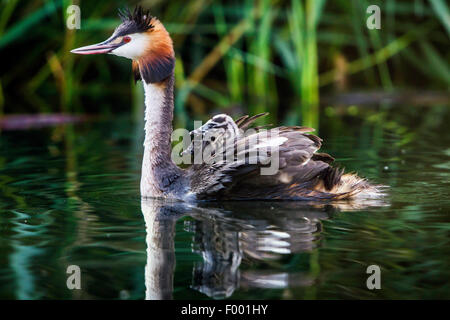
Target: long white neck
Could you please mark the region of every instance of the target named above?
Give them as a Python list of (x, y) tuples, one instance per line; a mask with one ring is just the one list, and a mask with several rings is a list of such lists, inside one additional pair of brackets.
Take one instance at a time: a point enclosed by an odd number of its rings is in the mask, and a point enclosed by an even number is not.
[(172, 182), (178, 177), (180, 169), (171, 161), (171, 142), (173, 111), (173, 90), (174, 80), (173, 75), (163, 81), (158, 83), (149, 83), (143, 82), (145, 93), (145, 129), (144, 152), (142, 167), (141, 184), (141, 196), (146, 197), (165, 197), (171, 187)]

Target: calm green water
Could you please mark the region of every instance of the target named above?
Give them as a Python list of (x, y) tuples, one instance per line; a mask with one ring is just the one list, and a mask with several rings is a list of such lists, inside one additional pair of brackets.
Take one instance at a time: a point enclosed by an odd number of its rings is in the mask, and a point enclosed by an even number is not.
[[(385, 200), (366, 203), (311, 204), (295, 202), (203, 203), (198, 206), (158, 201), (140, 201), (139, 184), (142, 143), (141, 129), (126, 118), (102, 122), (92, 122), (34, 130), (1, 132), (0, 142), (0, 298), (17, 299), (117, 299), (172, 298), (294, 299), (450, 298), (450, 160), (449, 111), (443, 107), (410, 109), (405, 107), (378, 120), (375, 114), (369, 122), (353, 118), (348, 122), (324, 118), (320, 136), (325, 139), (324, 150), (333, 154), (340, 164), (390, 188)], [(368, 290), (366, 268), (373, 263), (381, 268), (381, 290)], [(81, 270), (81, 290), (69, 290), (66, 285), (68, 265), (78, 265)]]

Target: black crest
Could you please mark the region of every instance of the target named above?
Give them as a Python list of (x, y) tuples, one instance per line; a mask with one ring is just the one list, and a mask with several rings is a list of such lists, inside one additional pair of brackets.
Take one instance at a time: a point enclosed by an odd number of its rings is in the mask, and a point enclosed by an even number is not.
[(144, 10), (141, 6), (137, 6), (132, 13), (128, 8), (120, 9), (118, 14), (123, 23), (127, 23), (133, 25), (134, 32), (144, 32), (155, 27), (151, 23), (153, 17), (150, 15), (149, 10)]

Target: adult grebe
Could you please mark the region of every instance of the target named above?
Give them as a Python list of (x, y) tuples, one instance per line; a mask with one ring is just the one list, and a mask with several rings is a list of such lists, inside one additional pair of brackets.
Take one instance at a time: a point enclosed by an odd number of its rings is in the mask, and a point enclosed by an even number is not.
[[(236, 135), (233, 149), (239, 151), (234, 153), (232, 159), (228, 157), (212, 163), (205, 161), (200, 164), (195, 164), (185, 170), (178, 167), (171, 159), (171, 145), (175, 56), (171, 38), (161, 22), (139, 6), (132, 12), (127, 10), (118, 12), (122, 22), (116, 29), (111, 37), (104, 42), (71, 50), (78, 54), (95, 54), (106, 53), (124, 57), (132, 60), (132, 69), (136, 80), (142, 80), (145, 92), (145, 134), (141, 181), (141, 196), (189, 200), (321, 200), (348, 199), (362, 194), (371, 195), (379, 193), (376, 187), (354, 174), (343, 174), (343, 169), (333, 168), (330, 164), (334, 159), (327, 154), (315, 152), (321, 147), (321, 139), (309, 133), (314, 129), (302, 127), (280, 127), (271, 129), (264, 133), (257, 131), (249, 135)], [(266, 167), (276, 152), (278, 169), (273, 175), (262, 175), (260, 170)], [(245, 126), (252, 118), (246, 116), (236, 121), (237, 125)], [(248, 147), (250, 141), (258, 142)]]

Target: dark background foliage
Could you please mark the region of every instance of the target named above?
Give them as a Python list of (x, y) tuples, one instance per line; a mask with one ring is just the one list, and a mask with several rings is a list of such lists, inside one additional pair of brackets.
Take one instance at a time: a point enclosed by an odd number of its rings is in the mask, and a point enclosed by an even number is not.
[[(316, 125), (329, 104), (357, 105), (414, 100), (418, 104), (439, 101), (448, 103), (448, 88), (450, 83), (449, 54), (449, 9), (446, 1), (435, 0), (397, 1), (322, 1), (301, 0), (219, 1), (198, 0), (192, 1), (73, 1), (81, 7), (81, 30), (69, 30), (66, 26), (67, 8), (73, 2), (60, 0), (42, 1), (26, 1), (10, 0), (1, 2), (0, 27), (0, 50), (2, 57), (0, 71), (0, 105), (2, 114), (63, 112), (98, 114), (131, 113), (139, 117), (142, 111), (142, 90), (132, 82), (130, 61), (114, 56), (96, 56), (82, 57), (71, 54), (69, 49), (105, 40), (118, 23), (117, 8), (141, 4), (164, 23), (174, 40), (177, 57), (176, 119), (180, 125), (187, 125), (187, 119), (204, 118), (215, 112), (223, 111), (233, 114), (271, 111), (271, 120)], [(370, 30), (366, 27), (367, 7), (372, 4), (379, 4), (381, 11), (381, 30)], [(419, 99), (413, 99), (419, 89)]]

